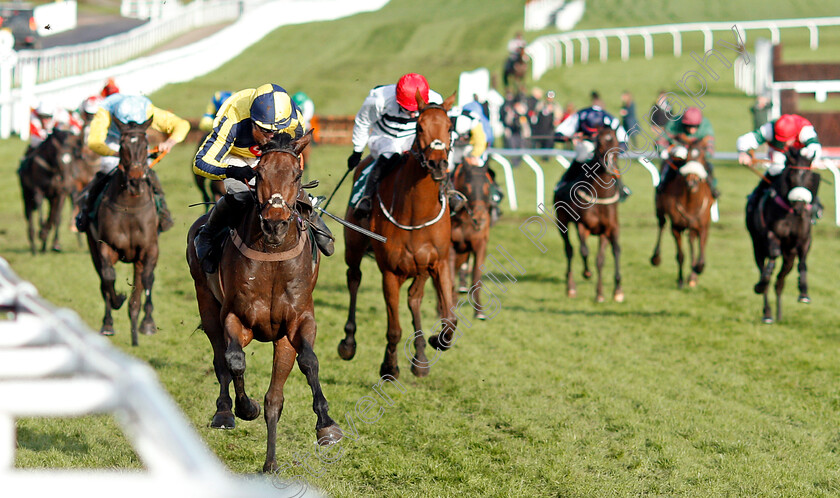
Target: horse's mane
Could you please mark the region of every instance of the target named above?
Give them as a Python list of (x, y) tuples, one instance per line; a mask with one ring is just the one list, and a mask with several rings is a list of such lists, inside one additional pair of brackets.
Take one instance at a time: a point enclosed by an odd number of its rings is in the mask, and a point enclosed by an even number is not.
[(294, 145), (294, 138), (290, 134), (281, 132), (274, 135), (269, 142), (262, 146), (260, 146), (260, 149), (263, 154), (277, 151), (290, 152), (296, 156)]

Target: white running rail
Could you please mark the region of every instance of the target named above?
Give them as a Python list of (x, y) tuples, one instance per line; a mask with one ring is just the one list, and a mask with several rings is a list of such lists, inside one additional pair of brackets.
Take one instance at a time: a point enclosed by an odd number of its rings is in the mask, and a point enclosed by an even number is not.
[[(6, 261), (0, 257), (0, 311), (7, 314), (6, 320), (0, 321), (0, 479), (4, 496), (62, 496), (66, 493), (98, 497), (155, 495), (166, 489), (166, 495), (221, 497), (249, 496), (260, 497), (292, 496), (291, 488), (281, 492), (286, 483), (234, 475), (210, 452), (160, 384), (151, 368), (114, 348), (108, 341), (85, 326), (74, 312), (54, 307), (38, 296), (35, 287), (16, 276)], [(103, 413), (114, 413), (145, 467), (143, 471), (92, 470), (68, 471), (15, 469), (16, 444), (15, 419), (21, 417), (70, 417)], [(307, 496), (322, 496), (310, 489)]]

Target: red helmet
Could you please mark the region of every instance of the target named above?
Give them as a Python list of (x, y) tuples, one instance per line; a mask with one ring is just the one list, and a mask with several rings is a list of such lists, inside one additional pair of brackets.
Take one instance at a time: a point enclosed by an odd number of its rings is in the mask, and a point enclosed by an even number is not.
[(107, 97), (113, 94), (119, 93), (120, 91), (115, 82), (113, 78), (109, 78), (106, 84), (101, 93), (102, 97)]
[(774, 127), (775, 139), (780, 142), (786, 142), (797, 137), (799, 130), (800, 132), (801, 127), (795, 115), (785, 114), (780, 117), (776, 122)]
[(686, 109), (686, 110), (681, 119), (681, 123), (685, 126), (700, 126), (703, 119), (703, 115), (701, 110), (696, 107), (690, 107)]
[(398, 104), (405, 109), (409, 111), (418, 111), (418, 105), (415, 96), (418, 89), (425, 103), (429, 100), (429, 86), (426, 78), (419, 74), (413, 73), (408, 73), (401, 77), (398, 82), (396, 88), (396, 99)]

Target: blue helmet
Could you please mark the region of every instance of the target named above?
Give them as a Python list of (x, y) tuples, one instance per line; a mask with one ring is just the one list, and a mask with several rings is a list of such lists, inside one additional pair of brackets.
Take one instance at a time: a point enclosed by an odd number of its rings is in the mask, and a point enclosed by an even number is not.
[(589, 108), (582, 113), (580, 125), (583, 130), (588, 133), (593, 134), (602, 128), (605, 124), (606, 113), (602, 110)]
[(275, 84), (264, 84), (256, 89), (255, 96), (250, 108), (250, 117), (254, 123), (260, 127), (268, 130), (277, 131), (281, 130), (289, 126), (292, 120), (294, 112), (296, 108), (285, 89)]
[(226, 100), (233, 94), (228, 91), (219, 91), (214, 94), (213, 100), (213, 104), (216, 110), (218, 111)]
[(133, 122), (139, 124), (144, 123), (149, 117), (149, 113), (151, 102), (148, 98), (142, 96), (130, 95), (122, 95), (123, 98), (117, 104), (113, 112), (114, 117), (118, 120), (124, 123)]

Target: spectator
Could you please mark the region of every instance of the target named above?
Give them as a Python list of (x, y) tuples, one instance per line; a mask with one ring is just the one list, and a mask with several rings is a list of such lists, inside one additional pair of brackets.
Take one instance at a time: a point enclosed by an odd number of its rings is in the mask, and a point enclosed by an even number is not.
[(758, 95), (756, 101), (750, 109), (753, 117), (753, 129), (758, 129), (763, 125), (769, 121), (769, 117), (771, 110), (770, 100), (765, 95)]
[(653, 133), (658, 136), (657, 145), (668, 147), (669, 144), (664, 129), (670, 120), (669, 115), (671, 107), (667, 100), (667, 95), (664, 90), (660, 90), (658, 94), (657, 99), (651, 109), (650, 119), (650, 123)]
[[(546, 96), (545, 100), (541, 100), (536, 104), (533, 115), (531, 117), (531, 126), (533, 147), (541, 149), (554, 149), (554, 137), (555, 117), (557, 113), (557, 107), (554, 100), (555, 95), (553, 91), (549, 91)], [(544, 161), (550, 160), (550, 156), (543, 156)]]
[(526, 43), (524, 39), (521, 30), (515, 33), (515, 37), (508, 42), (507, 47), (508, 52), (510, 57), (514, 57), (518, 53), (520, 49), (524, 49), (526, 47)]
[(598, 92), (594, 90), (591, 93), (591, 105), (599, 107), (603, 109), (605, 106)]
[[(628, 91), (624, 91), (621, 96), (622, 105), (621, 107), (620, 114), (622, 121), (622, 125), (625, 131), (630, 130), (637, 125), (638, 121), (637, 119), (635, 103), (632, 96)], [(630, 136), (633, 147), (636, 147), (636, 134), (634, 133)]]
[[(505, 147), (514, 149), (527, 148), (528, 144), (528, 138), (531, 136), (529, 123), (527, 115), (527, 106), (521, 95), (515, 95), (511, 92), (508, 92), (508, 98), (502, 111), (502, 116), (505, 127), (504, 135), (505, 137)], [(518, 155), (511, 158), (511, 165), (517, 166), (521, 159)]]

